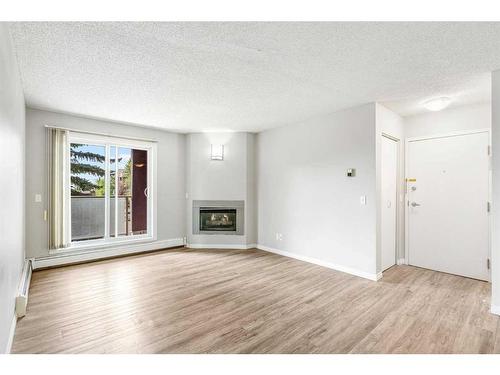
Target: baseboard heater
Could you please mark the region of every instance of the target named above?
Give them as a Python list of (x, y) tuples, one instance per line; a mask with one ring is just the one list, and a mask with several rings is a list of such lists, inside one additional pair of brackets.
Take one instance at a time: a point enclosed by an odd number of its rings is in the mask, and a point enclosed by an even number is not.
[(19, 318), (25, 316), (26, 314), (28, 299), (28, 295), (30, 284), (32, 272), (32, 263), (31, 259), (25, 260), (25, 261), (19, 287), (18, 295), (16, 296), (15, 307), (16, 316)]

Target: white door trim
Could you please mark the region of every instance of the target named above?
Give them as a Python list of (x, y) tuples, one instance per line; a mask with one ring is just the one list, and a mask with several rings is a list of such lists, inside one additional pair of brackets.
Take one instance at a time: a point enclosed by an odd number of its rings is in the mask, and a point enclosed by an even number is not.
[[(408, 200), (407, 179), (409, 178), (408, 174), (409, 158), (408, 147), (410, 142), (459, 136), (482, 133), (486, 133), (488, 134), (490, 149), (491, 147), (491, 129), (487, 128), (482, 128), (473, 130), (457, 131), (433, 135), (405, 138), (405, 176), (404, 180), (405, 184), (405, 197), (404, 201), (405, 213), (405, 256), (404, 255), (405, 264), (409, 264), (409, 213), (408, 206), (409, 202)], [(489, 158), (489, 174), (488, 199), (491, 203), (492, 186), (491, 169), (491, 152)], [(489, 257), (491, 260), (491, 214), (490, 212), (488, 223), (488, 251)], [(491, 283), (491, 267), (490, 270), (490, 281)]]

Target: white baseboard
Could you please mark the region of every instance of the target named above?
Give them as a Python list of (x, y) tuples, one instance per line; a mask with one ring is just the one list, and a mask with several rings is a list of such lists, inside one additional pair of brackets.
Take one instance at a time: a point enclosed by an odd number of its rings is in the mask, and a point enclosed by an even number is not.
[(397, 265), (406, 265), (407, 263), (406, 264), (406, 260), (405, 258), (401, 258), (397, 260)]
[(376, 281), (382, 278), (382, 273), (369, 273), (341, 265), (340, 265), (310, 257), (289, 252), (281, 250), (258, 244), (257, 247), (258, 249), (284, 256), (311, 263), (349, 274), (367, 279), (374, 281)]
[(33, 269), (43, 268), (63, 265), (67, 264), (76, 263), (124, 255), (156, 250), (160, 250), (184, 245), (184, 238), (178, 238), (174, 239), (163, 240), (146, 243), (135, 244), (126, 246), (122, 245), (116, 248), (98, 249), (94, 250), (76, 251), (73, 253), (62, 253), (45, 257), (35, 258), (33, 262)]
[(14, 313), (12, 320), (9, 332), (9, 335), (7, 343), (5, 350), (5, 354), (10, 354), (11, 352), (12, 347), (15, 333), (17, 322), (17, 318), (15, 314)]
[(248, 249), (255, 248), (258, 246), (255, 244), (188, 244), (186, 245), (188, 248), (197, 249)]
[(492, 314), (499, 315), (500, 315), (500, 306), (491, 305), (491, 310), (490, 310)]

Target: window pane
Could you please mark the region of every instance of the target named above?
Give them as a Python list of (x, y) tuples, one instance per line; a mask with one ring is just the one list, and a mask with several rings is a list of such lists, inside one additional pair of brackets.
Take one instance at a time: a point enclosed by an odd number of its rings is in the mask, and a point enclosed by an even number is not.
[(71, 235), (72, 241), (79, 241), (104, 238), (105, 218), (105, 146), (88, 144), (70, 143), (70, 150), (71, 209)]
[(124, 236), (142, 234), (147, 234), (147, 151), (128, 148), (120, 147), (118, 153), (118, 188), (117, 188), (119, 200), (118, 205), (118, 211), (119, 235)]

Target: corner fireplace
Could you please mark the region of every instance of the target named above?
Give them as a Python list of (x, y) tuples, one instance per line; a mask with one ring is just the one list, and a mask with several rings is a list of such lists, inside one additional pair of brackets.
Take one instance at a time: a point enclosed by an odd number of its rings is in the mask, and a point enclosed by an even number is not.
[(199, 213), (200, 219), (200, 223), (199, 225), (200, 231), (236, 231), (237, 213), (236, 209), (225, 208), (221, 208), (201, 207)]
[(244, 201), (221, 201), (211, 200), (209, 201), (193, 200), (192, 220), (193, 228), (193, 235), (200, 235), (205, 234), (212, 235), (244, 235)]

